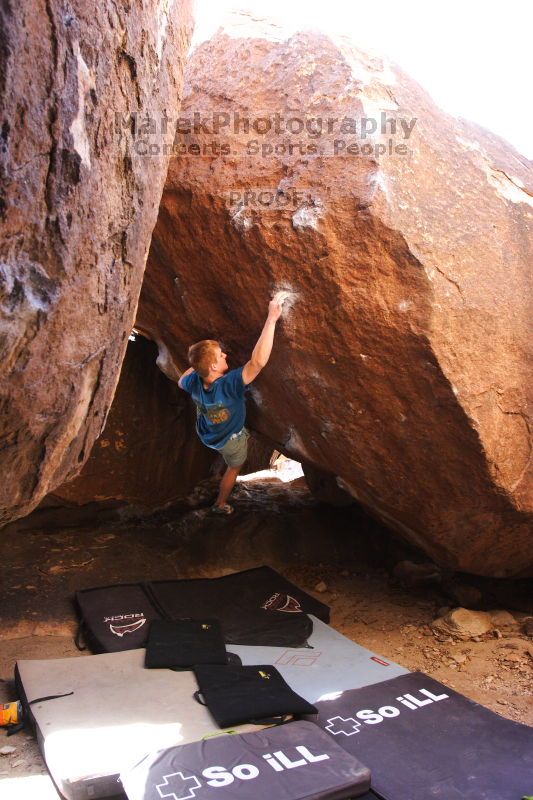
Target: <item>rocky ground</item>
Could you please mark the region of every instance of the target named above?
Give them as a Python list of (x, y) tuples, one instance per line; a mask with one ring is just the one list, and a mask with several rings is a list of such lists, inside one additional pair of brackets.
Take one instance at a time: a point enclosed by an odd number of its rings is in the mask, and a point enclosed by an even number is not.
[[(533, 605), (526, 582), (504, 583), (446, 574), (403, 546), (359, 511), (327, 507), (311, 498), (301, 478), (287, 484), (265, 476), (258, 481), (241, 483), (235, 492), (236, 510), (232, 518), (211, 518), (204, 507), (211, 488), (199, 489), (189, 507), (158, 515), (149, 522), (54, 530), (30, 529), (4, 539), (0, 545), (1, 588), (0, 703), (14, 698), (13, 672), (16, 659), (80, 656), (73, 642), (77, 624), (71, 598), (77, 588), (132, 580), (216, 575), (267, 563), (332, 607), (331, 625), (355, 641), (413, 670), (420, 670), (504, 716), (533, 726), (532, 680), (533, 672)], [(28, 796), (40, 799), (56, 796), (30, 729), (9, 737), (0, 731), (0, 790), (4, 782), (10, 800)], [(434, 631), (432, 623), (460, 604), (478, 609), (453, 625), (453, 617)], [(492, 614), (478, 613), (483, 607)]]

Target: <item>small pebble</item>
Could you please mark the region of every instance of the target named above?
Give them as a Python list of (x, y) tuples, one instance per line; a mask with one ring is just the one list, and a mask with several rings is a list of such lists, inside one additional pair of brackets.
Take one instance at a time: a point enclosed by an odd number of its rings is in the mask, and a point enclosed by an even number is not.
[(327, 584), (323, 581), (319, 581), (314, 588), (315, 591), (319, 593), (323, 593), (327, 591)]
[(4, 756), (9, 755), (10, 755), (16, 752), (16, 748), (15, 747), (6, 745), (1, 748), (0, 749), (0, 755)]

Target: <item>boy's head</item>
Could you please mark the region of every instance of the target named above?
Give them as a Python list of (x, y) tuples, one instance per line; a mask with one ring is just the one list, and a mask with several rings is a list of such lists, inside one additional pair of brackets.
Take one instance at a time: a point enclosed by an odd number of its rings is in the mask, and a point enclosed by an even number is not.
[(226, 355), (222, 350), (219, 343), (215, 340), (203, 340), (194, 344), (189, 348), (188, 355), (189, 364), (195, 369), (202, 378), (206, 378), (212, 369), (215, 372), (224, 373), (228, 368), (226, 360)]

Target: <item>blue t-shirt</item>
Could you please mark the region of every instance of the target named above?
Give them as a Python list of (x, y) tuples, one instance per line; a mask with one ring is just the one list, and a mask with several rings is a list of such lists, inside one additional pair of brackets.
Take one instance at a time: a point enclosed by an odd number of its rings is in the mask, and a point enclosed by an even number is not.
[(224, 375), (213, 382), (208, 389), (204, 388), (203, 380), (198, 373), (194, 371), (180, 380), (181, 387), (191, 395), (197, 410), (196, 430), (202, 442), (209, 447), (216, 449), (220, 449), (232, 435), (239, 432), (244, 427), (246, 410), (245, 403), (245, 392), (247, 388), (242, 379), (243, 366), (229, 371)]

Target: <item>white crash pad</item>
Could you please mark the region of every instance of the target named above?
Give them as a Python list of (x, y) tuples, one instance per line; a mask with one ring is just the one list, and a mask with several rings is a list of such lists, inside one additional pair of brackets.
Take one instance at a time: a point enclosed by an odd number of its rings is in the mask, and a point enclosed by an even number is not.
[[(123, 652), (59, 659), (19, 661), (17, 665), (18, 678), (27, 701), (72, 692), (72, 695), (42, 701), (31, 706), (40, 748), (51, 775), (61, 793), (69, 800), (93, 800), (121, 793), (119, 773), (128, 769), (150, 752), (196, 741), (215, 733), (223, 735), (206, 708), (195, 701), (193, 695), (198, 687), (193, 673), (144, 668), (145, 649), (137, 649)], [(242, 725), (231, 729), (237, 732), (259, 731), (262, 726)]]
[(407, 669), (353, 642), (314, 616), (310, 615), (313, 622), (313, 632), (309, 640), (310, 649), (305, 648), (291, 649), (276, 647), (229, 645), (228, 650), (236, 654), (241, 658), (243, 665), (262, 664), (271, 664), (276, 667), (292, 689), (311, 703), (324, 699), (325, 695), (378, 683), (408, 673)]

